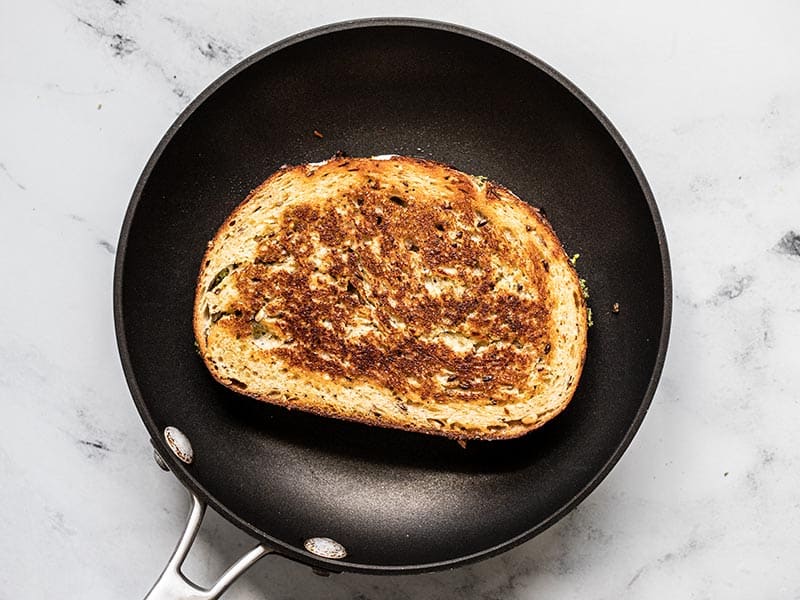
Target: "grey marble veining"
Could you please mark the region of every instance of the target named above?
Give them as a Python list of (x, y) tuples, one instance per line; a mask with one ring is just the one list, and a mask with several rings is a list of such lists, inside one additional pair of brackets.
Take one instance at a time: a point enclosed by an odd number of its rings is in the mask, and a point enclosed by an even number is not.
[[(511, 41), (546, 60), (579, 85), (608, 114), (635, 152), (655, 192), (669, 238), (674, 276), (674, 314), (670, 350), (658, 394), (634, 442), (612, 473), (575, 511), (537, 538), (497, 557), (461, 569), (411, 577), (340, 575), (324, 578), (280, 557), (266, 557), (226, 594), (226, 598), (438, 599), (633, 598), (800, 598), (800, 445), (796, 443), (800, 411), (800, 104), (798, 8), (790, 3), (735, 4), (678, 2), (666, 4), (525, 2), (448, 4), (415, 0), (400, 6), (382, 0), (300, 4), (290, 1), (170, 4), (147, 0), (60, 0), (50, 3), (6, 3), (0, 10), (0, 268), (3, 284), (0, 304), (0, 598), (141, 598), (167, 559), (185, 519), (188, 497), (173, 477), (154, 466), (148, 439), (132, 404), (117, 357), (111, 310), (111, 282), (118, 231), (135, 182), (155, 145), (180, 111), (215, 78), (247, 55), (294, 32), (346, 18), (401, 14), (458, 22)], [(254, 542), (215, 514), (209, 514), (187, 567), (188, 574), (207, 583)]]

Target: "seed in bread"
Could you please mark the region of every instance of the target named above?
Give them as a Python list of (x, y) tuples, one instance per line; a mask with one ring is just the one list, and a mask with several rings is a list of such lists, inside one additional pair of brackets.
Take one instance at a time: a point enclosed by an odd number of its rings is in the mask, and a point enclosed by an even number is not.
[(336, 157), (326, 162), (281, 168), (248, 196), (226, 220), (208, 246), (198, 280), (194, 310), (194, 330), (200, 353), (213, 377), (227, 387), (266, 402), (328, 416), (461, 439), (504, 439), (517, 437), (539, 427), (564, 409), (577, 387), (586, 352), (587, 310), (577, 275), (555, 233), (540, 212), (502, 186), (435, 162), (405, 156), (362, 158)]

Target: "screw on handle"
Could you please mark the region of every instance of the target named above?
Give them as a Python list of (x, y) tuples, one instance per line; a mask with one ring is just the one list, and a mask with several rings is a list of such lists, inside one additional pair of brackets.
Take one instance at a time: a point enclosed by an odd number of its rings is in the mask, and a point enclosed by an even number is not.
[(226, 570), (216, 583), (209, 588), (202, 588), (193, 583), (182, 573), (181, 569), (202, 523), (206, 507), (205, 503), (192, 493), (191, 495), (192, 505), (186, 526), (176, 548), (161, 575), (145, 598), (145, 600), (216, 600), (227, 590), (230, 585), (252, 565), (261, 558), (274, 551), (262, 545), (256, 546)]

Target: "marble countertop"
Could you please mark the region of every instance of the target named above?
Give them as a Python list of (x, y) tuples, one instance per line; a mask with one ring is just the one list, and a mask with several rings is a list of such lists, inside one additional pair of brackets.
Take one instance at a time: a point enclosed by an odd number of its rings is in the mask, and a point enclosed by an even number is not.
[[(365, 16), (419, 16), (460, 23), (506, 39), (543, 58), (582, 88), (613, 121), (638, 157), (657, 198), (669, 240), (674, 274), (674, 310), (671, 343), (659, 390), (638, 435), (615, 469), (576, 510), (542, 535), (498, 557), (458, 570), (408, 577), (382, 577), (346, 574), (323, 578), (278, 556), (262, 560), (225, 595), (227, 599), (576, 598), (800, 598), (800, 446), (797, 434), (800, 417), (800, 41), (796, 31), (800, 8), (792, 3), (671, 2), (663, 3), (462, 2), (457, 10), (443, 2), (413, 1), (402, 5), (384, 0), (162, 3), (154, 0), (55, 0), (51, 2), (3, 3), (0, 13), (0, 339), (0, 598), (142, 598), (168, 558), (186, 518), (187, 494), (174, 478), (154, 466), (147, 436), (130, 399), (117, 355), (112, 316), (112, 277), (116, 240), (131, 191), (150, 153), (179, 112), (212, 80), (245, 56), (288, 35), (329, 22)], [(251, 539), (214, 514), (208, 516), (186, 571), (206, 583), (252, 543)]]

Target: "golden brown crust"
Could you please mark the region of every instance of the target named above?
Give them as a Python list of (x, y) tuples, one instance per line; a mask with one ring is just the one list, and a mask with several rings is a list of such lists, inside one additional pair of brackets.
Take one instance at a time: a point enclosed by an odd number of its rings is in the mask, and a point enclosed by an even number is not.
[[(336, 157), (325, 163), (282, 168), (249, 195), (225, 221), (206, 252), (197, 286), (194, 327), (201, 354), (215, 379), (232, 389), (272, 403), (329, 416), (457, 438), (498, 439), (516, 437), (546, 422), (567, 406), (582, 370), (586, 344), (586, 310), (578, 279), (551, 227), (539, 212), (496, 183), (486, 182), (435, 162), (403, 157), (382, 160)], [(268, 362), (270, 377), (283, 373), (291, 382), (266, 381), (256, 375)]]

